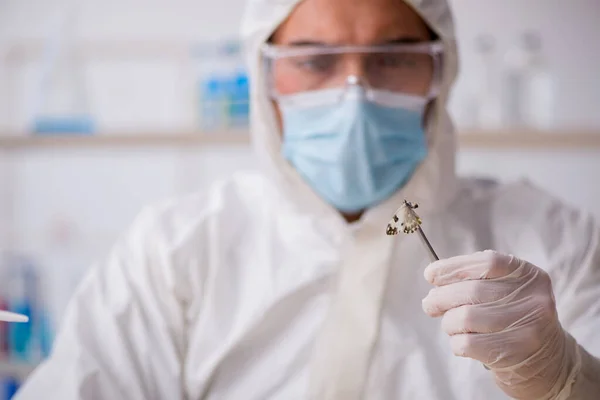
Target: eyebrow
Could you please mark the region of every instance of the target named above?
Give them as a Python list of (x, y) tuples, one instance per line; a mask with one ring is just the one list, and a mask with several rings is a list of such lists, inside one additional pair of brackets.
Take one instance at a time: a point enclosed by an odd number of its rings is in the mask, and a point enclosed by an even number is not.
[[(404, 37), (399, 37), (394, 39), (390, 39), (375, 43), (371, 44), (374, 45), (402, 44), (412, 44), (429, 41), (428, 39), (424, 39), (410, 36), (406, 36)], [(319, 46), (326, 47), (331, 46), (335, 46), (338, 44), (333, 44), (320, 41), (310, 40), (297, 40), (291, 42), (286, 45), (289, 46)]]
[(413, 44), (418, 43), (427, 42), (431, 39), (423, 39), (416, 37), (400, 37), (402, 38), (391, 39), (393, 40), (388, 40), (381, 44)]

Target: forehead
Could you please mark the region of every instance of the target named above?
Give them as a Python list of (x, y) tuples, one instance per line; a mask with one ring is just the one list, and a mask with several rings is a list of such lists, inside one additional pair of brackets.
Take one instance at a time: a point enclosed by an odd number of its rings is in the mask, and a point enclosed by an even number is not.
[(405, 38), (423, 40), (428, 40), (429, 32), (426, 24), (414, 10), (402, 0), (305, 0), (300, 2), (290, 15), (277, 29), (273, 38), (276, 44), (286, 44), (303, 41), (314, 42), (322, 42), (330, 44), (373, 44)]

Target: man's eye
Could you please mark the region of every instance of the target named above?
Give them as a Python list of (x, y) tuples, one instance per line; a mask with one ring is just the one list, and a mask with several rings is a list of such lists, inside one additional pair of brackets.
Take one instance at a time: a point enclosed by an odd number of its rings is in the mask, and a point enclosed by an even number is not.
[(321, 55), (317, 56), (298, 57), (295, 62), (297, 66), (310, 71), (318, 72), (322, 72), (329, 71), (334, 66), (335, 62), (335, 58), (330, 55)]
[(414, 56), (410, 54), (397, 54), (381, 54), (373, 56), (370, 61), (371, 65), (379, 67), (392, 68), (397, 68), (416, 67), (418, 63)]

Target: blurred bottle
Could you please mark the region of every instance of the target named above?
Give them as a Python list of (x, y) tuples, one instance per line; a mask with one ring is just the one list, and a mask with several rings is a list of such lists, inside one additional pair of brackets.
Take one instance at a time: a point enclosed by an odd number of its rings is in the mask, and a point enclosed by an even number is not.
[(234, 128), (247, 127), (249, 122), (249, 81), (245, 71), (239, 69), (232, 77), (232, 85), (230, 93), (229, 125)]
[(476, 69), (478, 72), (478, 78), (473, 81), (476, 86), (475, 93), (475, 100), (473, 104), (474, 110), (476, 114), (476, 123), (479, 128), (486, 130), (496, 130), (502, 127), (502, 112), (500, 100), (500, 94), (499, 69), (496, 54), (496, 46), (495, 39), (490, 35), (486, 34), (482, 34), (477, 37), (475, 42), (476, 64)]
[(10, 361), (32, 364), (36, 364), (49, 355), (53, 337), (52, 336), (51, 323), (48, 312), (46, 293), (42, 289), (39, 266), (28, 257), (17, 253), (11, 253), (3, 257), (2, 268), (2, 297), (5, 301), (7, 310), (29, 316), (29, 323), (11, 323), (6, 325), (6, 336), (7, 350)]
[[(40, 281), (40, 268), (29, 256), (21, 253), (3, 250), (0, 254), (0, 300), (5, 304), (0, 304), (0, 308), (28, 315), (30, 319), (28, 323), (5, 323), (3, 334), (0, 338), (2, 351), (7, 357), (2, 358), (1, 363), (13, 363), (20, 366), (34, 366), (48, 356), (53, 337), (49, 318), (46, 293)], [(19, 388), (21, 378), (2, 373), (0, 379), (3, 393), (0, 399), (11, 399)]]
[(226, 122), (226, 108), (225, 100), (223, 95), (224, 91), (221, 81), (217, 76), (210, 76), (200, 82), (199, 95), (199, 123), (202, 130), (207, 131), (215, 130), (221, 128)]
[[(8, 337), (8, 331), (9, 323), (0, 320), (0, 360), (6, 360), (9, 354)], [(0, 310), (9, 310), (10, 306), (6, 300), (5, 295), (6, 291), (5, 282), (1, 282), (0, 284), (2, 288), (0, 291)]]
[(224, 41), (196, 47), (195, 55), (198, 59), (199, 88), (198, 92), (199, 124), (202, 130), (207, 131), (237, 127), (244, 127), (248, 125), (249, 103), (249, 97), (248, 80), (241, 57), (240, 44), (236, 41)]
[(8, 82), (8, 69), (6, 63), (9, 47), (6, 39), (0, 37), (0, 135), (6, 135), (9, 130), (10, 126), (9, 103), (9, 91), (10, 93)]
[(2, 398), (6, 400), (11, 400), (17, 392), (18, 391), (20, 386), (20, 382), (14, 378), (12, 377), (7, 377), (2, 380), (3, 391), (3, 396)]
[(30, 354), (34, 320), (33, 309), (33, 305), (30, 294), (32, 284), (31, 280), (33, 276), (32, 266), (23, 257), (13, 256), (9, 266), (7, 280), (7, 295), (9, 310), (29, 317), (29, 323), (9, 324), (8, 329), (8, 336), (9, 352), (11, 360), (21, 362), (28, 362), (31, 358)]
[(38, 90), (35, 97), (33, 131), (38, 134), (54, 134), (58, 133), (81, 134), (94, 133), (94, 123), (89, 111), (88, 98), (86, 92), (83, 67), (75, 46), (75, 40), (74, 27), (76, 23), (76, 15), (74, 6), (69, 5), (69, 7), (59, 20), (46, 45)]
[(249, 82), (247, 74), (245, 70), (245, 65), (242, 58), (241, 45), (239, 41), (231, 41), (224, 44), (224, 56), (229, 59), (229, 75), (226, 79), (228, 83), (227, 97), (229, 105), (228, 116), (228, 126), (234, 128), (244, 127), (248, 125), (249, 113)]
[(53, 326), (50, 312), (49, 301), (50, 299), (47, 286), (42, 280), (42, 270), (41, 272), (38, 265), (33, 271), (33, 275), (27, 280), (31, 286), (28, 290), (28, 297), (33, 306), (33, 311), (32, 313), (33, 319), (31, 345), (29, 362), (36, 364), (47, 358), (50, 354), (53, 342)]
[[(10, 305), (7, 298), (8, 292), (8, 279), (12, 260), (9, 252), (5, 250), (0, 250), (0, 310), (10, 310)], [(0, 321), (0, 360), (6, 361), (9, 356), (9, 333), (8, 328), (10, 324), (6, 322)]]
[(504, 68), (505, 84), (503, 96), (503, 113), (506, 124), (513, 127), (526, 127), (538, 130), (547, 130), (552, 128), (554, 111), (554, 79), (543, 53), (542, 41), (540, 35), (534, 32), (525, 32), (519, 38), (518, 42), (504, 55)]

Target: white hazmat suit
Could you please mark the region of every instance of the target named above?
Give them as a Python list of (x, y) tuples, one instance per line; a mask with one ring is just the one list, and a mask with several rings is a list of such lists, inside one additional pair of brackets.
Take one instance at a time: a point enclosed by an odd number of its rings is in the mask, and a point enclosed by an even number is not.
[(589, 215), (568, 208), (558, 200), (526, 183), (502, 185), (486, 181), (457, 179), (454, 172), (455, 146), (452, 126), (444, 107), (458, 67), (451, 14), (445, 1), (417, 0), (408, 1), (445, 42), (443, 88), (427, 123), (429, 154), (408, 183), (388, 200), (366, 212), (358, 223), (347, 224), (338, 212), (317, 196), (280, 154), (281, 143), (273, 108), (264, 84), (259, 48), (296, 5), (298, 0), (249, 0), (243, 26), (252, 81), (252, 139), (264, 169), (259, 173), (240, 173), (202, 192), (145, 209), (107, 257), (89, 272), (71, 301), (51, 357), (35, 371), (16, 399), (124, 399), (131, 400), (170, 399), (246, 400), (355, 399), (500, 400), (508, 397), (494, 382), (494, 376), (477, 361), (455, 356), (439, 319), (431, 318), (422, 311), (422, 301), (433, 287), (422, 277), (429, 257), (416, 235), (385, 236), (386, 225), (404, 198), (417, 202), (427, 234), (442, 259), (489, 249), (515, 255), (544, 269), (552, 279), (560, 323), (587, 351), (580, 358), (582, 373), (560, 398), (585, 399), (600, 398), (600, 386), (594, 386), (593, 368), (600, 353), (600, 231)]

